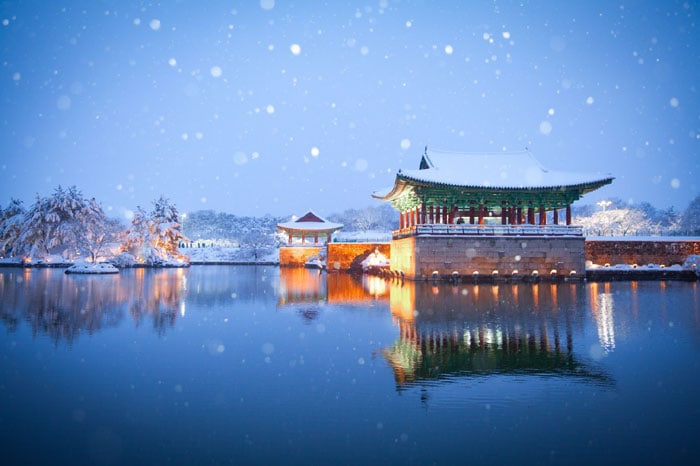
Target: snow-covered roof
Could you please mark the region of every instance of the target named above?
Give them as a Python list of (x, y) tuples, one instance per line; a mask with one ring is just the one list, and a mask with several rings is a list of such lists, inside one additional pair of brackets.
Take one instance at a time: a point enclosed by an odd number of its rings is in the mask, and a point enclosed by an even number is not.
[(306, 214), (296, 220), (288, 222), (279, 223), (277, 227), (284, 230), (323, 231), (335, 231), (343, 228), (343, 224), (331, 222), (309, 210)]
[[(396, 181), (404, 180), (441, 185), (476, 188), (505, 189), (543, 189), (595, 185), (594, 189), (610, 182), (614, 179), (610, 174), (593, 173), (579, 173), (549, 170), (543, 167), (529, 151), (486, 153), (464, 153), (441, 151), (427, 148), (421, 159), (419, 170), (399, 170)], [(382, 198), (387, 196), (397, 189), (396, 185), (387, 190), (375, 192), (374, 197)]]

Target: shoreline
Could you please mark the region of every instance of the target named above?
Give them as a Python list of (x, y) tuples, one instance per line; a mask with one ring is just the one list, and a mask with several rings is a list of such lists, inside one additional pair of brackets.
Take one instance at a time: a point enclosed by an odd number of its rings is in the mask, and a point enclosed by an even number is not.
[[(586, 281), (597, 282), (622, 281), (682, 281), (691, 282), (700, 280), (700, 276), (692, 270), (684, 269), (670, 269), (666, 268), (652, 269), (623, 269), (595, 268), (586, 270), (585, 278), (556, 277), (540, 276), (536, 281), (528, 277), (515, 278), (504, 276), (494, 279), (487, 277), (480, 278), (479, 282), (487, 283), (506, 282), (512, 283), (517, 282), (529, 283), (546, 282), (582, 282)], [(186, 265), (172, 265), (168, 264), (155, 266), (143, 264), (137, 264), (119, 268), (119, 269), (144, 268), (158, 269), (175, 268), (187, 268), (191, 266), (219, 266), (223, 265), (238, 266), (280, 266), (279, 262), (271, 261), (193, 261)], [(45, 268), (69, 268), (73, 263), (44, 263), (28, 264), (13, 262), (0, 262), (0, 268), (40, 269)], [(460, 277), (460, 282), (467, 282), (472, 281), (471, 277)], [(448, 279), (439, 281), (452, 281)]]

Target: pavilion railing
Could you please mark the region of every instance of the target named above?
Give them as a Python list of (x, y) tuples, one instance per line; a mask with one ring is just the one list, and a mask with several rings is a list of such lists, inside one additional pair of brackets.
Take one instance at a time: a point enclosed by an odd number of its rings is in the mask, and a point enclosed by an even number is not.
[(461, 236), (552, 236), (583, 237), (583, 230), (581, 226), (563, 225), (476, 225), (468, 224), (464, 225), (432, 224), (424, 224), (393, 231), (393, 239), (399, 239), (405, 237), (425, 235), (429, 235), (444, 236), (448, 235)]

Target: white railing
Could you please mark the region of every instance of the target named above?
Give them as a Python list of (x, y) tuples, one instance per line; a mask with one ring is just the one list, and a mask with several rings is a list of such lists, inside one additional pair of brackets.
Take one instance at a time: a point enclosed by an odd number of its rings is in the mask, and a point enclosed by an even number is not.
[(427, 235), (449, 235), (472, 236), (578, 236), (583, 236), (582, 226), (551, 225), (483, 225), (461, 224), (457, 225), (437, 224), (424, 224), (393, 231), (393, 236), (395, 239), (408, 236)]

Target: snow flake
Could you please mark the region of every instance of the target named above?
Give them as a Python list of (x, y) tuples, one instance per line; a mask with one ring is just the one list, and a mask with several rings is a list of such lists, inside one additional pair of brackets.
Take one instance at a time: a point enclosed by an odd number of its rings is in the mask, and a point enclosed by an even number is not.
[(445, 54), (449, 55), (453, 55), (452, 54), (454, 50), (452, 46), (448, 44), (448, 45), (445, 46), (444, 49)]
[(157, 31), (160, 29), (161, 25), (161, 23), (159, 19), (152, 19), (149, 23), (150, 28), (155, 31)]
[(672, 107), (676, 108), (679, 106), (679, 102), (678, 98), (674, 97), (672, 97), (669, 102), (671, 106)]
[(407, 138), (403, 138), (400, 143), (400, 147), (404, 150), (408, 150), (409, 149), (411, 145), (411, 141)]
[(214, 78), (218, 78), (222, 76), (222, 69), (218, 66), (214, 66), (210, 68), (210, 73)]
[(15, 81), (19, 81), (21, 78), (21, 73), (17, 72), (15, 72), (14, 74), (13, 72), (12, 79)]
[(275, 6), (275, 0), (260, 0), (260, 7), (264, 10), (272, 10)]
[(172, 67), (175, 67), (177, 64), (177, 60), (175, 58), (171, 58), (168, 60), (168, 64)]
[(673, 178), (670, 182), (670, 186), (675, 189), (678, 189), (680, 186), (680, 180), (677, 178)]
[(181, 138), (183, 141), (187, 141), (189, 138), (188, 132), (187, 134), (186, 132), (181, 134)]
[(509, 31), (505, 31), (502, 33), (502, 37), (505, 39), (510, 39), (511, 37), (511, 33)]
[(63, 95), (57, 99), (57, 103), (56, 104), (58, 109), (61, 110), (69, 110), (71, 106), (71, 100), (69, 96)]
[(270, 355), (274, 353), (275, 349), (274, 345), (270, 342), (267, 342), (262, 345), (261, 349), (264, 354)]
[(548, 121), (545, 120), (540, 123), (539, 128), (540, 133), (544, 135), (548, 135), (551, 133), (552, 129), (552, 124)]
[(362, 158), (360, 158), (355, 161), (354, 167), (356, 171), (360, 172), (364, 172), (368, 167), (368, 161)]
[(202, 140), (204, 136), (202, 132), (196, 132), (195, 134), (195, 138), (198, 140)]
[(407, 20), (405, 23), (405, 27), (407, 28), (411, 28), (412, 26), (412, 22), (411, 20)]
[(135, 18), (133, 21), (133, 25), (138, 26), (140, 26), (141, 22), (141, 19), (139, 18)]
[(9, 19), (6, 18), (2, 20), (2, 25), (4, 26), (8, 26), (9, 24)]
[(233, 156), (233, 160), (235, 164), (241, 166), (246, 164), (248, 160), (247, 155), (243, 152), (238, 151), (240, 152), (236, 152)]
[(270, 104), (266, 106), (266, 112), (269, 114), (273, 114), (275, 111), (275, 107), (272, 105)]
[(594, 103), (594, 98), (592, 96), (588, 96), (586, 100), (586, 104), (591, 105)]
[(369, 52), (369, 48), (366, 46), (362, 46), (360, 50), (360, 53), (364, 56), (368, 55)]
[(554, 108), (550, 108), (548, 111), (548, 115), (552, 116), (556, 113), (555, 112)]
[(290, 45), (290, 50), (292, 54), (296, 56), (300, 55), (301, 51), (301, 46), (298, 44), (295, 43)]
[(313, 157), (317, 157), (320, 155), (320, 151), (318, 147), (315, 146), (311, 148), (310, 152)]

